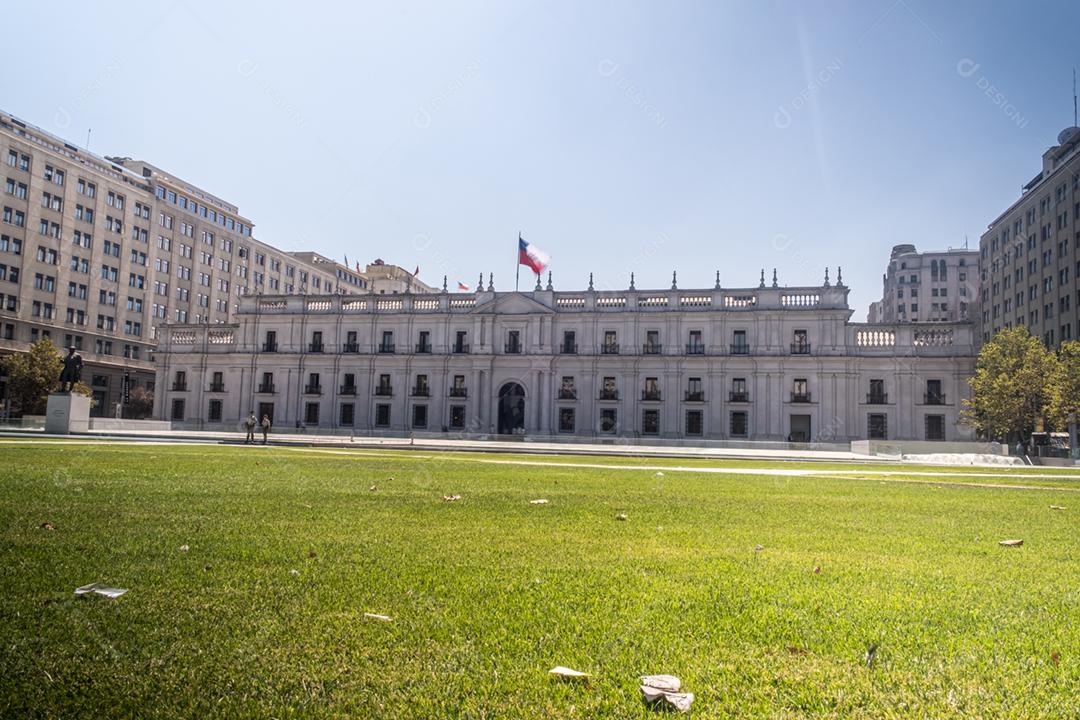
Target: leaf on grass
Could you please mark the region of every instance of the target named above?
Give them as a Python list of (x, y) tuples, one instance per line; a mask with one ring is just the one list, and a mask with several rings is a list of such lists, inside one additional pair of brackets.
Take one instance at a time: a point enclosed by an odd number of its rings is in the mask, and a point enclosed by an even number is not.
[(452, 502), (461, 500), (461, 495), (445, 495), (441, 498), (446, 502)]
[(188, 552), (189, 550), (189, 545), (185, 544), (184, 544), (179, 547), (180, 552)]
[(74, 592), (76, 595), (93, 594), (98, 594), (113, 599), (117, 598), (126, 593), (127, 589), (107, 587), (98, 583), (93, 583), (76, 588)]
[(1050, 658), (1051, 661), (1055, 666), (1059, 665), (1060, 657), (1059, 652), (1055, 651), (1051, 653)]
[(1022, 546), (1024, 541), (1021, 539), (1009, 539), (999, 541), (999, 545), (1009, 547), (1013, 547)]
[(821, 572), (821, 567), (819, 566), (815, 566), (813, 570), (814, 574), (820, 574)]
[(309, 550), (308, 557), (313, 559), (317, 557), (317, 555), (316, 551), (312, 549), (313, 550)]
[(43, 522), (40, 526), (40, 528), (49, 531), (56, 530), (53, 524), (49, 522)]
[(299, 576), (300, 572), (296, 569), (291, 569), (290, 571), (290, 575), (295, 576)]
[(365, 612), (364, 617), (385, 622), (391, 622), (392, 618), (388, 616), (374, 613)]
[(661, 674), (657, 675), (647, 675), (640, 678), (643, 686), (667, 692), (678, 692), (681, 687), (681, 682), (679, 678), (672, 675)]
[(756, 552), (760, 552), (764, 550), (766, 548), (762, 545), (759, 544), (755, 546), (754, 551)]
[(377, 486), (375, 485), (373, 485), (369, 487), (369, 491), (375, 491), (377, 490)]
[(787, 651), (792, 655), (807, 655), (808, 651), (804, 648), (802, 648), (795, 646), (787, 646)]
[(548, 504), (549, 500), (542, 498), (538, 499), (530, 500), (529, 503), (535, 505)]
[(628, 516), (624, 513), (621, 513), (617, 515), (616, 514), (615, 519), (619, 521), (624, 521), (628, 520)]
[(563, 666), (557, 666), (548, 671), (550, 674), (560, 679), (573, 680), (582, 680), (591, 676), (587, 673), (582, 672)]
[(1054, 505), (1050, 505), (1050, 509), (1055, 510), (1065, 510), (1065, 506)]

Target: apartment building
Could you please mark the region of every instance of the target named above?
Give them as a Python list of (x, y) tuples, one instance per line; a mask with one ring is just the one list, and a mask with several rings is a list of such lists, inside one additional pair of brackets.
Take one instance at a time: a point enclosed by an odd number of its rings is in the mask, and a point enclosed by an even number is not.
[(882, 299), (872, 304), (868, 312), (868, 322), (954, 323), (974, 321), (978, 315), (973, 310), (979, 299), (979, 251), (965, 249), (919, 252), (912, 243), (893, 246), (886, 272), (882, 275), (883, 291)]
[(0, 354), (25, 350), (39, 338), (49, 338), (59, 346), (76, 346), (87, 363), (83, 378), (94, 390), (96, 414), (110, 414), (126, 388), (154, 388), (153, 354), (158, 330), (164, 323), (219, 324), (233, 321), (241, 298), (255, 293), (325, 295), (337, 292), (367, 292), (367, 279), (332, 262), (313, 263), (303, 255), (281, 251), (254, 238), (252, 221), (240, 214), (237, 207), (144, 161), (96, 155), (0, 111), (0, 210)]
[(758, 287), (606, 291), (555, 291), (551, 284), (533, 291), (340, 296), (326, 298), (253, 296), (242, 298), (234, 321), (219, 326), (171, 325), (159, 336), (155, 417), (182, 427), (232, 429), (251, 411), (270, 417), (276, 426), (403, 436), (418, 432), (552, 436), (569, 438), (659, 438), (702, 440), (848, 441), (854, 439), (971, 440), (971, 430), (959, 421), (974, 363), (974, 324), (851, 324), (847, 287), (839, 284), (798, 287), (765, 286), (764, 273)]
[(1080, 128), (1068, 127), (1059, 134), (1058, 143), (1043, 153), (1041, 171), (1023, 186), (1021, 197), (993, 221), (980, 239), (981, 275), (981, 333), (983, 342), (1003, 328), (1026, 326), (1034, 336), (1041, 337), (1048, 347), (1057, 347), (1062, 342), (1077, 339), (1080, 328), (1080, 287), (1077, 283), (1080, 265)]

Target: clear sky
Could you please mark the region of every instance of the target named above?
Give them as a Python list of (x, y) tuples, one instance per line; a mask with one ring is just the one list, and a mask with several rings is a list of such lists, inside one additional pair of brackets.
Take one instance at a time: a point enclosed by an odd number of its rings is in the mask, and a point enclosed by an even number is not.
[(583, 289), (592, 271), (598, 288), (624, 288), (632, 270), (638, 287), (669, 287), (675, 269), (682, 287), (711, 287), (717, 270), (725, 286), (755, 286), (760, 269), (777, 267), (781, 284), (819, 284), (826, 265), (843, 267), (858, 320), (881, 291), (880, 279), (892, 244), (911, 243), (927, 250), (978, 243), (978, 237), (1039, 169), (1041, 154), (1072, 121), (1072, 67), (1079, 64), (1080, 2), (941, 2), (937, 0), (861, 0), (857, 2), (506, 2), (260, 3), (139, 1), (20, 3), (6, 8), (0, 106), (15, 115), (82, 146), (91, 127), (90, 150), (145, 159), (235, 204), (254, 222), (256, 237), (285, 249), (309, 249), (352, 262), (382, 258), (409, 268), (419, 264), (425, 282), (475, 282), (479, 272), (494, 272), (496, 289), (512, 289), (517, 233), (551, 254), (556, 289)]

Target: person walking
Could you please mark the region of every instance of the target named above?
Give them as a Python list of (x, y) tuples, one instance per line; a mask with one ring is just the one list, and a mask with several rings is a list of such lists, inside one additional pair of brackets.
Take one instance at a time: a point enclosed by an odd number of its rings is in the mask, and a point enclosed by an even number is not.
[(258, 424), (258, 420), (253, 410), (252, 410), (244, 423), (246, 434), (245, 444), (253, 444), (255, 441), (255, 437), (254, 433), (256, 425)]
[(263, 436), (263, 440), (262, 444), (265, 445), (267, 444), (268, 433), (271, 427), (271, 423), (270, 419), (268, 415), (264, 414), (262, 418), (261, 425), (262, 432)]

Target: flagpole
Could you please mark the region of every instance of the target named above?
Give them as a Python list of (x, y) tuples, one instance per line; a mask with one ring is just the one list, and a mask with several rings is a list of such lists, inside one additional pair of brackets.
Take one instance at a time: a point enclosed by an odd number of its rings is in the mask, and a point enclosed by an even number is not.
[(515, 292), (518, 292), (519, 287), (520, 271), (520, 250), (521, 234), (519, 230), (519, 245), (516, 249), (515, 258), (516, 267), (515, 284)]

